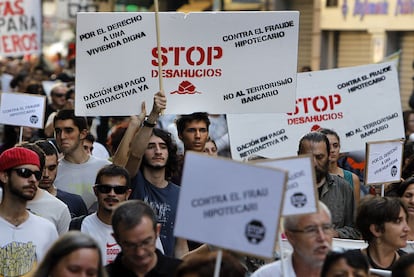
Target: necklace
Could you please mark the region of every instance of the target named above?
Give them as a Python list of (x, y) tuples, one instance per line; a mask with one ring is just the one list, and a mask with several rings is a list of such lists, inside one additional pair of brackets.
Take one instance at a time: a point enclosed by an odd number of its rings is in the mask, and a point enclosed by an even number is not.
[(394, 252), (394, 257), (391, 263), (388, 267), (385, 268), (380, 266), (375, 263), (371, 256), (369, 251), (369, 247), (368, 246), (366, 253), (367, 251), (367, 255), (369, 262), (373, 268), (378, 269), (387, 270), (391, 270), (391, 269), (397, 258), (397, 253)]

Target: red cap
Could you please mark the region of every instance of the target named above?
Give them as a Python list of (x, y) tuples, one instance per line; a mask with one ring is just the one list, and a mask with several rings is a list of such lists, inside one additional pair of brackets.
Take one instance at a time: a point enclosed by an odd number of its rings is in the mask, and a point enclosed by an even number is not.
[(14, 147), (9, 149), (8, 149), (1, 154), (0, 157), (0, 171), (5, 171), (8, 169), (16, 167), (22, 165), (26, 164), (30, 164), (38, 166), (40, 169), (40, 163), (38, 155), (33, 151), (22, 147)]

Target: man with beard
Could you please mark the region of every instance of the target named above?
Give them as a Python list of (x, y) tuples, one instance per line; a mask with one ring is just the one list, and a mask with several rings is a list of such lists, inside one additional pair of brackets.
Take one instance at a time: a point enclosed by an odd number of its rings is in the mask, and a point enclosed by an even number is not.
[(58, 238), (58, 233), (54, 225), (48, 220), (35, 215), (31, 213), (26, 209), (27, 201), (33, 199), (37, 190), (37, 185), (42, 175), (41, 167), (38, 155), (34, 151), (20, 147), (14, 147), (3, 152), (0, 156), (0, 185), (3, 191), (3, 196), (0, 206), (0, 245), (2, 252), (3, 261), (0, 268), (0, 276), (21, 276), (32, 273), (45, 254), (50, 245)]
[[(112, 213), (118, 204), (127, 200), (131, 192), (129, 175), (125, 168), (115, 165), (110, 164), (105, 166), (98, 171), (93, 189), (98, 201), (97, 204), (97, 212), (91, 214), (87, 216), (83, 216), (72, 219), (70, 230), (76, 229), (93, 236), (100, 245), (104, 265), (108, 264), (114, 261), (115, 257), (122, 250), (116, 242), (112, 234), (113, 231), (111, 223), (112, 219)], [(160, 248), (160, 243), (156, 245)]]
[[(134, 176), (132, 180), (132, 185), (133, 191), (131, 195), (131, 199), (139, 199), (149, 204), (155, 211), (157, 215), (158, 221), (161, 225), (160, 238), (162, 242), (166, 256), (171, 256), (180, 257), (188, 251), (188, 248), (186, 240), (173, 237), (174, 224), (178, 201), (179, 187), (169, 180), (176, 170), (177, 164), (177, 148), (170, 133), (154, 127), (161, 111), (166, 108), (166, 99), (163, 93), (159, 92), (155, 94), (153, 106), (151, 112), (135, 136), (131, 144), (129, 157), (126, 166), (131, 176)], [(145, 106), (142, 106), (141, 113), (146, 114)]]
[(263, 266), (253, 273), (252, 277), (278, 277), (282, 276), (289, 277), (319, 277), (326, 256), (331, 249), (333, 234), (334, 232), (331, 221), (331, 213), (326, 205), (319, 201), (318, 212), (310, 214), (285, 216), (283, 224), (286, 237), (293, 249), (293, 253), (288, 255), (283, 261), (287, 276), (283, 274), (282, 259)]
[(349, 184), (344, 178), (334, 175), (329, 174), (329, 160), (330, 146), (328, 138), (323, 134), (319, 132), (312, 132), (303, 136), (300, 141), (299, 144), (298, 154), (310, 154), (313, 156), (319, 199), (328, 206), (332, 214), (332, 222), (334, 226), (334, 237), (353, 239), (360, 239), (360, 234), (354, 227), (355, 200), (353, 192)]
[[(100, 169), (97, 174), (95, 184), (93, 188), (95, 194), (97, 198), (97, 212), (91, 214), (83, 218), (83, 217), (74, 218), (71, 223), (70, 229), (80, 229), (81, 232), (87, 233), (94, 237), (100, 245), (104, 265), (112, 262), (120, 251), (120, 247), (116, 242), (112, 235), (113, 232), (111, 223), (112, 217), (112, 212), (119, 203), (127, 200), (131, 192), (130, 185), (130, 180), (128, 172), (122, 167), (114, 165), (107, 165)], [(80, 223), (80, 227), (76, 226), (78, 221)]]

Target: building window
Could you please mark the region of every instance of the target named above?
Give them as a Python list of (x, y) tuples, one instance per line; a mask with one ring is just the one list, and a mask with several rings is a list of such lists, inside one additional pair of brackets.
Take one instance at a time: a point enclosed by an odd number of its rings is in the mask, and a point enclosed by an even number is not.
[(338, 0), (327, 0), (326, 5), (328, 7), (337, 7), (338, 5)]

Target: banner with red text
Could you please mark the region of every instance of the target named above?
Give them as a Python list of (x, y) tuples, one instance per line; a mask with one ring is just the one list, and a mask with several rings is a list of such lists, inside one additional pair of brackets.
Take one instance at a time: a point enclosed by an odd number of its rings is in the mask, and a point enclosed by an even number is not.
[[(166, 114), (178, 114), (202, 111), (216, 114), (231, 113), (263, 113), (290, 112), (294, 106), (296, 86), (299, 13), (295, 11), (277, 12), (243, 12), (163, 13), (159, 13), (161, 61), (164, 90), (168, 100)], [(140, 102), (145, 101), (148, 107), (152, 106), (153, 96), (159, 89), (158, 55), (156, 39), (155, 17), (154, 13), (79, 13), (77, 17), (76, 90), (76, 114), (93, 116), (106, 115), (129, 115), (139, 113)]]
[(233, 159), (245, 159), (253, 155), (257, 155), (271, 158), (288, 157), (297, 154), (299, 140), (305, 133), (322, 128), (330, 128), (337, 132), (341, 141), (341, 152), (365, 150), (365, 142), (381, 140), (404, 138), (404, 129), (399, 90), (398, 76), (394, 61), (386, 63), (376, 64), (328, 70), (299, 73), (297, 81), (297, 96), (295, 109), (291, 113), (229, 115), (227, 117), (231, 149)]
[(28, 54), (39, 54), (41, 51), (41, 32), (42, 28), (41, 11), (41, 0), (16, 0), (12, 1), (8, 0), (0, 0), (0, 56), (4, 56), (8, 57), (15, 56), (20, 56)]

